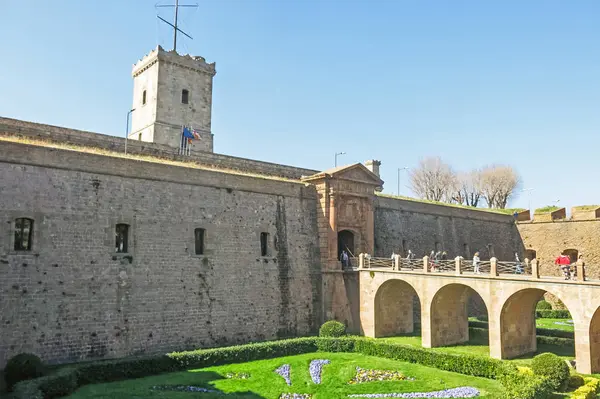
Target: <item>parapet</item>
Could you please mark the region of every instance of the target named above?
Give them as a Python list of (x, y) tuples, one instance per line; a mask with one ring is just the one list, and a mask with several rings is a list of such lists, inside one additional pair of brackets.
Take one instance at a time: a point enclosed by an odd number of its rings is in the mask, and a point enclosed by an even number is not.
[(165, 51), (161, 46), (158, 46), (133, 65), (132, 74), (133, 78), (137, 76), (160, 60), (166, 62), (174, 64), (182, 67), (209, 74), (210, 76), (214, 76), (216, 73), (216, 63), (207, 63), (203, 57), (199, 56), (194, 56), (187, 54), (182, 56), (173, 50), (169, 51)]
[(600, 205), (584, 205), (582, 206), (576, 206), (571, 208), (571, 220), (587, 220), (596, 219), (600, 218)]
[(553, 206), (547, 206), (549, 207), (540, 208), (536, 209), (534, 213), (534, 221), (539, 222), (545, 221), (566, 220), (566, 209), (563, 207), (561, 208)]

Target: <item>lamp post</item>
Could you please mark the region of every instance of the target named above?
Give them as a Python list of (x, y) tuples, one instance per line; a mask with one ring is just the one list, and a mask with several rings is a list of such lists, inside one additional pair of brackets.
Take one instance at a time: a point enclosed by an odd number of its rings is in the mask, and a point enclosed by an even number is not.
[(347, 153), (343, 152), (338, 152), (340, 153), (336, 153), (335, 156), (334, 166), (337, 167), (337, 159), (338, 155), (344, 155)]
[(407, 167), (403, 167), (405, 168), (398, 168), (397, 185), (397, 194), (399, 197), (400, 193), (400, 187), (401, 175), (401, 171), (410, 169)]
[(128, 135), (129, 131), (129, 122), (130, 116), (133, 111), (135, 111), (135, 108), (134, 108), (129, 111), (128, 110), (127, 117), (126, 133), (125, 140), (125, 154), (127, 154)]
[(521, 192), (527, 192), (529, 193), (528, 197), (529, 201), (529, 203), (528, 207), (530, 212), (531, 212), (531, 191), (535, 190), (532, 188), (528, 188), (526, 189), (522, 189)]

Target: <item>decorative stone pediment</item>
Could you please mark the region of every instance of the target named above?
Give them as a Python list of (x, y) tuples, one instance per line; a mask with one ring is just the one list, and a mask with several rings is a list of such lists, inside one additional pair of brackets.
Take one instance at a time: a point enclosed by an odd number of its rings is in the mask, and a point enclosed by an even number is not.
[(383, 181), (378, 176), (373, 173), (362, 164), (360, 162), (352, 165), (338, 167), (323, 171), (314, 175), (303, 178), (302, 180), (306, 182), (313, 182), (327, 179), (344, 180), (364, 184), (375, 187), (383, 186)]

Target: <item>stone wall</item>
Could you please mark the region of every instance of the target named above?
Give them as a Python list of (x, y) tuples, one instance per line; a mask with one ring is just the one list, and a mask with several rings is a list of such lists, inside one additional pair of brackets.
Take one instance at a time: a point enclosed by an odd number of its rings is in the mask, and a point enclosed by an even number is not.
[(525, 222), (516, 224), (526, 249), (535, 251), (540, 267), (540, 274), (545, 275), (561, 275), (558, 267), (554, 265), (555, 258), (566, 250), (575, 250), (582, 255), (586, 265), (586, 274), (592, 278), (600, 278), (600, 219), (567, 221), (569, 220), (550, 222)]
[(375, 207), (375, 256), (388, 257), (394, 252), (404, 256), (409, 249), (419, 257), (427, 256), (433, 250), (446, 250), (449, 258), (460, 256), (470, 259), (477, 250), (484, 261), (494, 255), (501, 260), (513, 261), (515, 252), (523, 253), (523, 246), (512, 216), (489, 212), (379, 196)]
[[(207, 152), (193, 152), (191, 156), (178, 156), (178, 148), (154, 143), (142, 142), (135, 140), (128, 140), (127, 147), (128, 153), (153, 156), (170, 159), (193, 162), (218, 169), (233, 170), (272, 176), (277, 176), (295, 179), (317, 173), (316, 170), (295, 167)], [(125, 139), (123, 138), (90, 132), (0, 117), (0, 135), (17, 135), (75, 145), (92, 147), (121, 152), (125, 151)]]
[[(0, 239), (0, 369), (11, 355), (32, 351), (51, 363), (144, 354), (302, 335), (317, 330), (321, 317), (321, 281), (317, 235), (316, 195), (314, 189), (301, 184), (200, 170), (13, 143), (4, 141), (0, 146), (0, 221), (4, 227)], [(33, 247), (30, 252), (14, 252), (14, 220), (20, 216), (34, 219)], [(130, 225), (128, 254), (115, 253), (115, 226), (118, 222)], [(196, 256), (194, 246), (195, 228), (206, 228), (205, 254)], [(269, 255), (261, 257), (260, 232), (269, 232)]]

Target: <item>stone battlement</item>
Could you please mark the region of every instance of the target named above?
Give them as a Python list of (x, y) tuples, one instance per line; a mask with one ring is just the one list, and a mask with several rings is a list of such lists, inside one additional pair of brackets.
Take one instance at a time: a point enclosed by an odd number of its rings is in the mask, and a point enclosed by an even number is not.
[[(241, 171), (251, 173), (295, 179), (299, 179), (304, 175), (312, 175), (318, 171), (243, 158), (207, 152), (196, 152), (189, 156), (182, 156), (178, 154), (178, 149), (165, 145), (134, 140), (127, 140), (127, 152), (133, 154), (151, 156), (162, 158), (193, 162), (216, 169)], [(0, 136), (7, 136), (14, 135), (78, 146), (93, 147), (112, 151), (125, 152), (125, 139), (121, 137), (111, 136), (92, 132), (36, 123), (8, 118), (0, 117)]]
[(207, 73), (213, 76), (216, 74), (216, 63), (207, 63), (204, 57), (198, 56), (193, 56), (188, 54), (184, 55), (180, 55), (175, 51), (166, 51), (160, 46), (158, 46), (133, 65), (132, 74), (133, 77), (137, 76), (160, 60), (178, 65), (195, 71)]

